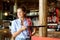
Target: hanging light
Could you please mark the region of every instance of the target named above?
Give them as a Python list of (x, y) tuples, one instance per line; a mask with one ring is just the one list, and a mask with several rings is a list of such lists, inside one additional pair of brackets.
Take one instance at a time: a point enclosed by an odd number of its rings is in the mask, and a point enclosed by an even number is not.
[(6, 12), (3, 14), (6, 16), (8, 16), (8, 13)]

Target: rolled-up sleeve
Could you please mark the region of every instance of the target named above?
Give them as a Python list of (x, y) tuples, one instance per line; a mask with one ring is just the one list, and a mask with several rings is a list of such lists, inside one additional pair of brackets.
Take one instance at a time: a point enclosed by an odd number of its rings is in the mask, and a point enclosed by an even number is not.
[(12, 35), (15, 31), (16, 33), (16, 26), (15, 21), (12, 21), (11, 24), (11, 29), (10, 27), (11, 31), (11, 33)]

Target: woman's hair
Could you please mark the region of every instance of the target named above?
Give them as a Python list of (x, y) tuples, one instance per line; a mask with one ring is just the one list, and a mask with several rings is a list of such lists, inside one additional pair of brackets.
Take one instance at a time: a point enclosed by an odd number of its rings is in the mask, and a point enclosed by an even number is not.
[(26, 15), (27, 11), (26, 6), (23, 5), (17, 8), (18, 9), (23, 9), (21, 10), (26, 13), (24, 15), (26, 18)]
[(22, 9), (23, 12), (27, 12), (26, 6), (21, 6), (16, 9)]

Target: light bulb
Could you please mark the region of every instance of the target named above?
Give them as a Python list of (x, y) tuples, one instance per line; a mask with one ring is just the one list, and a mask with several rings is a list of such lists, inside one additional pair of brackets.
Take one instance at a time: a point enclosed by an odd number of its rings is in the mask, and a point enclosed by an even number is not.
[(6, 12), (3, 14), (6, 16), (8, 16), (8, 13)]

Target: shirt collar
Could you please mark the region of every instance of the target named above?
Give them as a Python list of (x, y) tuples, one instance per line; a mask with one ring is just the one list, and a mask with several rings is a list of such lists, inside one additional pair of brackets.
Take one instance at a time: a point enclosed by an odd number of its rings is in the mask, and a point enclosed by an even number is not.
[[(21, 19), (18, 19), (19, 22), (21, 22)], [(26, 17), (24, 20), (25, 23), (26, 19)]]

